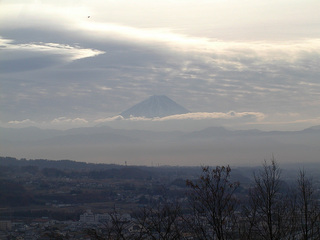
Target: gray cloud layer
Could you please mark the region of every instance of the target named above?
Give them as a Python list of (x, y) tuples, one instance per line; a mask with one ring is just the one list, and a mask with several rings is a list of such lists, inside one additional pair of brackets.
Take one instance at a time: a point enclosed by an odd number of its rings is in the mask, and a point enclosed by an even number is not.
[[(146, 23), (138, 22), (129, 24), (129, 18), (113, 12), (109, 17), (103, 15), (94, 4), (88, 14), (81, 6), (71, 13), (73, 7), (71, 1), (63, 10), (59, 4), (51, 8), (46, 5), (30, 5), (30, 9), (17, 11), (18, 7), (29, 6), (25, 4), (20, 5), (4, 4), (8, 11), (0, 20), (3, 24), (1, 34), (0, 79), (1, 89), (0, 100), (1, 122), (15, 124), (22, 122), (51, 123), (56, 119), (61, 123), (72, 123), (73, 120), (82, 124), (92, 124), (99, 119), (111, 117), (153, 94), (165, 94), (194, 112), (218, 112), (227, 113), (232, 110), (236, 112), (255, 112), (263, 114), (264, 118), (258, 118), (259, 123), (290, 122), (295, 123), (304, 120), (307, 125), (319, 124), (320, 86), (319, 82), (320, 72), (320, 33), (310, 23), (316, 25), (319, 19), (313, 12), (303, 18), (300, 15), (294, 24), (308, 25), (308, 29), (301, 26), (293, 27), (283, 19), (273, 26), (274, 41), (266, 37), (260, 39), (245, 39), (242, 35), (238, 38), (234, 35), (233, 40), (213, 38), (205, 29), (216, 28), (211, 25), (201, 26), (202, 33), (195, 34), (196, 28), (190, 25), (179, 30), (184, 13), (172, 24), (172, 29), (165, 27), (170, 25), (163, 22)], [(274, 34), (286, 25), (290, 31), (296, 30), (294, 36)], [(304, 11), (311, 11), (311, 5), (319, 3), (311, 1), (305, 6)], [(224, 32), (232, 31), (232, 26), (226, 22)], [(248, 26), (249, 17), (237, 25)], [(269, 19), (264, 16), (259, 22), (264, 23)], [(263, 25), (258, 23), (257, 28), (263, 29)], [(287, 6), (283, 0), (279, 6)], [(129, 4), (125, 0), (120, 4)], [(105, 7), (112, 7), (106, 3)], [(201, 22), (198, 16), (196, 21)], [(186, 8), (191, 8), (189, 3)], [(270, 10), (272, 5), (267, 5)]]

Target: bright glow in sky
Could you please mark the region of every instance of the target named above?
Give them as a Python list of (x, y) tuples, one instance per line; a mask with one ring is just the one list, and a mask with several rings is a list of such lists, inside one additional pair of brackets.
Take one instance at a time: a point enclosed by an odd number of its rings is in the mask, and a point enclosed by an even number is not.
[[(2, 0), (0, 6), (0, 122), (5, 127), (37, 126), (49, 128), (66, 128), (78, 126), (92, 126), (104, 120), (117, 119), (116, 115), (153, 94), (165, 94), (194, 113), (190, 115), (171, 117), (175, 119), (212, 119), (212, 125), (221, 124), (217, 119), (223, 119), (223, 125), (236, 128), (289, 129), (298, 129), (320, 124), (320, 14), (320, 1), (316, 0), (246, 0), (242, 1), (234, 0), (176, 0), (152, 1), (148, 0), (70, 1), (16, 1)], [(240, 121), (228, 118), (230, 112), (234, 112)], [(251, 113), (256, 117), (243, 117)]]

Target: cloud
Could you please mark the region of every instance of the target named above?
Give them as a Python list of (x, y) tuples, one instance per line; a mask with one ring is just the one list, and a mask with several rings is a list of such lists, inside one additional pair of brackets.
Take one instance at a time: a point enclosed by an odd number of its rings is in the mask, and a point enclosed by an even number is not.
[(118, 115), (116, 116), (105, 118), (98, 119), (93, 122), (97, 123), (102, 123), (114, 121), (125, 120), (121, 115)]
[(58, 117), (60, 118), (56, 118), (51, 121), (51, 124), (55, 125), (66, 124), (86, 124), (89, 122), (85, 119), (81, 118), (76, 118), (72, 119), (65, 117)]
[[(277, 66), (278, 70), (280, 67), (291, 68), (296, 68), (302, 70), (315, 70), (317, 60), (320, 54), (320, 38), (301, 39), (297, 40), (277, 41), (264, 40), (256, 41), (225, 41), (214, 38), (202, 37), (195, 37), (187, 34), (175, 33), (172, 29), (164, 28), (141, 28), (111, 23), (86, 22), (78, 26), (81, 32), (85, 32), (91, 36), (96, 36), (95, 41), (113, 41), (125, 44), (144, 46), (145, 50), (149, 47), (161, 54), (169, 54), (172, 52), (179, 54), (181, 57), (200, 61), (208, 65), (214, 66), (221, 71), (238, 71), (251, 70), (272, 72), (272, 67)], [(313, 64), (302, 64), (308, 59), (314, 59)]]
[(105, 53), (105, 52), (99, 50), (88, 48), (82, 48), (76, 45), (73, 46), (66, 44), (38, 42), (22, 43), (17, 43), (11, 39), (5, 39), (0, 36), (0, 49), (2, 53), (0, 59), (1, 67), (1, 71), (6, 72), (13, 72), (21, 70), (30, 70), (45, 67), (56, 64), (60, 65), (64, 62), (69, 62), (85, 58), (92, 57)]
[(96, 86), (96, 88), (103, 91), (107, 91), (112, 90), (112, 88), (104, 86)]
[(227, 120), (230, 119), (237, 119), (244, 118), (252, 120), (260, 121), (264, 119), (266, 115), (260, 112), (237, 112), (231, 111), (226, 113), (220, 112), (211, 112), (213, 113), (205, 112), (198, 112), (182, 114), (173, 115), (160, 118), (158, 117), (154, 118), (136, 117), (131, 116), (129, 119), (125, 119), (120, 115), (108, 118), (100, 119), (96, 120), (95, 122), (99, 123), (115, 121), (123, 120), (126, 121), (158, 121), (181, 120), (200, 120), (219, 119), (223, 119)]
[(26, 120), (17, 121), (19, 120), (9, 121), (8, 123), (9, 125), (21, 127), (27, 126), (31, 126), (36, 124), (37, 123), (29, 119), (24, 119)]
[(54, 119), (50, 121), (42, 121), (40, 122), (28, 119), (22, 120), (18, 120), (10, 121), (6, 123), (0, 121), (0, 125), (4, 127), (15, 127), (13, 128), (19, 127), (17, 128), (25, 127), (29, 127), (31, 126), (43, 128), (52, 128), (63, 129), (79, 127), (84, 126), (91, 126), (90, 122), (87, 120), (83, 118), (74, 118), (60, 117)]
[[(81, 30), (86, 32), (90, 35), (94, 35), (97, 39), (101, 38), (102, 39), (116, 40), (124, 42), (128, 42), (137, 44), (142, 43), (140, 44), (150, 43), (153, 45), (157, 45), (162, 48), (161, 44), (166, 44), (176, 50), (181, 50), (185, 51), (189, 49), (190, 51), (199, 50), (205, 51), (209, 47), (213, 47), (208, 38), (192, 37), (182, 34), (178, 34), (167, 28), (148, 28), (148, 29), (110, 23), (84, 22), (78, 26)], [(215, 41), (214, 45), (218, 47), (221, 43)], [(192, 48), (188, 47), (192, 46)]]
[(174, 115), (165, 117), (157, 119), (154, 120), (156, 121), (177, 120), (190, 119), (194, 120), (211, 119), (237, 119), (242, 118), (253, 119), (259, 121), (260, 121), (265, 118), (264, 114), (260, 112), (237, 112), (231, 111), (226, 113), (218, 112), (209, 113), (205, 112), (187, 113), (188, 114)]

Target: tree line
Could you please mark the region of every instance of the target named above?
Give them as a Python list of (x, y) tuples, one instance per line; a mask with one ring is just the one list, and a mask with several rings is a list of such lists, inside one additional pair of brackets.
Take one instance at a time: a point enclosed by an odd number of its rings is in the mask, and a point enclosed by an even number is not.
[(290, 186), (281, 179), (281, 169), (273, 157), (270, 162), (265, 161), (260, 169), (254, 173), (253, 180), (244, 197), (240, 198), (237, 192), (241, 183), (231, 181), (231, 166), (203, 167), (201, 174), (197, 180), (186, 180), (188, 190), (186, 194), (187, 204), (167, 199), (152, 206), (146, 206), (135, 214), (134, 221), (129, 223), (122, 220), (116, 210), (110, 214), (110, 221), (106, 222), (103, 229), (86, 229), (92, 239), (147, 239), (178, 240), (182, 239), (225, 240), (241, 239), (250, 240), (313, 240), (320, 239), (320, 218), (319, 195), (314, 186), (312, 178), (308, 177), (304, 170), (300, 170), (299, 174), (294, 185)]

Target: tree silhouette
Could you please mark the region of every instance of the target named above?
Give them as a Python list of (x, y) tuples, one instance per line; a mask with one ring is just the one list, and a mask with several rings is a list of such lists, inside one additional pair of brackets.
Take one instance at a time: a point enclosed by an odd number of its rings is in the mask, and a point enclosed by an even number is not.
[(231, 170), (230, 166), (218, 166), (212, 170), (210, 167), (202, 167), (202, 173), (200, 177), (197, 181), (193, 181), (187, 180), (187, 186), (191, 187), (190, 198), (190, 204), (192, 211), (192, 213), (187, 220), (191, 229), (198, 239), (212, 239), (225, 240), (231, 238), (235, 224), (236, 217), (235, 212), (237, 205), (237, 201), (234, 194), (240, 183), (236, 182), (232, 183), (230, 180), (230, 174)]
[(144, 207), (141, 212), (137, 216), (138, 222), (141, 227), (141, 231), (144, 233), (139, 235), (144, 237), (139, 239), (177, 240), (182, 239), (182, 225), (178, 222), (181, 217), (181, 208), (179, 203), (175, 202), (170, 202), (166, 200), (164, 202), (156, 204), (152, 206)]
[(258, 174), (254, 174), (254, 186), (250, 194), (250, 200), (253, 204), (255, 213), (254, 212), (255, 218), (254, 227), (257, 234), (259, 238), (270, 240), (276, 240), (281, 239), (286, 234), (285, 230), (287, 230), (285, 226), (287, 217), (288, 207), (284, 199), (285, 195), (281, 191), (281, 187), (282, 183), (281, 178), (281, 170), (278, 165), (274, 157), (272, 157), (270, 165), (265, 161), (262, 167)]
[(312, 180), (307, 178), (304, 170), (301, 170), (299, 174), (298, 183), (298, 214), (300, 222), (299, 226), (299, 230), (303, 233), (303, 240), (316, 239), (320, 239), (320, 233), (319, 229), (320, 221), (320, 211), (319, 206), (317, 202), (318, 201), (315, 195), (315, 190), (313, 186)]

